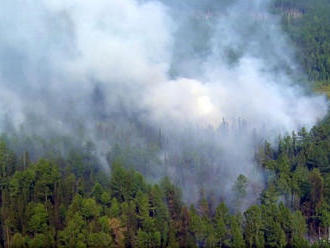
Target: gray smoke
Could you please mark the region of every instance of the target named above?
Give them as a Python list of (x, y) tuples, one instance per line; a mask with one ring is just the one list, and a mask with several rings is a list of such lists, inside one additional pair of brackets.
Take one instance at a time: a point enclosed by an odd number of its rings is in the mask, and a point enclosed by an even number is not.
[(310, 128), (327, 113), (327, 105), (324, 97), (307, 94), (301, 85), (305, 78), (293, 60), (294, 52), (280, 28), (278, 17), (271, 14), (269, 10), (270, 0), (204, 1), (200, 0), (188, 1), (90, 0), (83, 1), (73, 0), (3, 0), (0, 12), (0, 114), (2, 130), (7, 132), (9, 128), (17, 132), (47, 138), (54, 136), (69, 136), (77, 143), (93, 142), (101, 162), (108, 168), (107, 161), (121, 153), (128, 157), (131, 166), (135, 166), (150, 178), (157, 179), (167, 174), (183, 188), (187, 201), (196, 201), (201, 188), (225, 199), (230, 199), (232, 185), (239, 174), (245, 174), (249, 179), (249, 192), (247, 202), (251, 202), (262, 187), (262, 176), (255, 165), (254, 156), (256, 147), (265, 139), (273, 139), (280, 134), (285, 134), (304, 126)]

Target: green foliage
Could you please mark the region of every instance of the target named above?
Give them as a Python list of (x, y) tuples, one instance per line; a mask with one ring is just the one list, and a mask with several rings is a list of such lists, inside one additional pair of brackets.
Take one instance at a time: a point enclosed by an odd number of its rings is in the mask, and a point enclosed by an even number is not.
[[(243, 175), (239, 175), (233, 186), (230, 210), (223, 201), (217, 205), (201, 190), (200, 199), (188, 209), (182, 200), (181, 190), (166, 177), (157, 184), (147, 184), (141, 174), (129, 169), (118, 161), (113, 164), (111, 174), (101, 179), (90, 174), (94, 170), (78, 163), (79, 170), (72, 168), (72, 156), (68, 162), (61, 160), (61, 166), (57, 162), (43, 159), (24, 167), (19, 165), (5, 177), (7, 183), (2, 188), (0, 243), (3, 247), (65, 247), (249, 247), (306, 247), (310, 245), (307, 238), (328, 240), (330, 230), (330, 167), (327, 161), (330, 153), (330, 120), (328, 118), (310, 131), (303, 129), (296, 134), (278, 139), (278, 147), (272, 147), (267, 143), (258, 149), (257, 160), (264, 171), (266, 187), (260, 195), (259, 202), (252, 206), (244, 206), (242, 199), (247, 197), (247, 190), (253, 183)], [(6, 153), (16, 156), (7, 148)], [(324, 242), (319, 245), (324, 246)]]
[(109, 234), (103, 232), (99, 232), (97, 233), (91, 233), (88, 237), (88, 247), (97, 248), (104, 248), (113, 247), (113, 243), (112, 238)]
[(302, 0), (274, 0), (274, 11), (282, 15), (282, 24), (285, 30), (293, 41), (297, 49), (297, 57), (304, 69), (307, 73), (310, 80), (322, 82), (328, 84), (330, 81), (330, 28), (330, 3), (326, 0), (316, 0), (312, 1)]
[(138, 191), (140, 191), (145, 192), (146, 188), (146, 186), (143, 177), (138, 173), (132, 170), (125, 170), (119, 161), (117, 161), (113, 164), (112, 168), (112, 172), (110, 182), (110, 187), (112, 195), (112, 197), (116, 197), (120, 202), (131, 200), (135, 197)]
[(14, 248), (23, 248), (27, 247), (26, 240), (20, 233), (15, 233), (12, 238), (11, 246)]
[[(243, 175), (239, 175), (232, 188), (230, 199), (230, 209), (222, 202), (212, 201), (203, 193), (199, 200), (188, 209), (183, 202), (180, 189), (166, 177), (158, 184), (147, 184), (141, 174), (136, 171), (128, 169), (133, 164), (137, 165), (137, 169), (145, 175), (164, 175), (153, 163), (158, 163), (160, 150), (162, 145), (161, 130), (145, 149), (127, 142), (113, 146), (107, 157), (112, 169), (109, 176), (97, 167), (98, 161), (95, 155), (96, 147), (90, 142), (77, 147), (69, 145), (64, 159), (58, 151), (63, 143), (71, 144), (75, 142), (59, 136), (46, 141), (39, 136), (27, 137), (11, 137), (4, 135), (0, 141), (0, 247), (227, 247), (310, 247), (309, 240), (314, 241), (312, 247), (329, 247), (330, 229), (330, 120), (329, 117), (309, 131), (303, 128), (296, 133), (278, 139), (277, 145), (273, 147), (267, 141), (257, 149), (256, 159), (264, 173), (265, 187), (260, 196), (259, 201), (252, 206), (244, 206), (248, 185), (253, 191), (253, 182)], [(295, 46), (297, 58), (310, 80), (317, 81), (324, 91), (328, 89), (330, 81), (330, 2), (326, 0), (273, 0), (273, 11), (282, 15), (282, 25)], [(181, 157), (169, 159), (168, 163), (199, 170), (204, 167), (203, 159), (199, 158), (194, 150), (187, 147)], [(235, 63), (240, 52), (228, 50), (229, 63)], [(201, 170), (198, 184), (207, 183), (207, 173)], [(197, 29), (205, 29), (208, 36), (211, 30), (196, 19)], [(198, 39), (192, 39), (193, 43), (204, 46)], [(211, 149), (201, 147), (208, 154), (212, 154)], [(13, 146), (17, 148), (17, 154), (9, 149)], [(44, 154), (45, 159), (40, 158), (40, 154)], [(195, 50), (204, 50), (197, 46)]]
[(77, 211), (72, 217), (67, 220), (67, 222), (66, 226), (63, 231), (60, 231), (59, 236), (60, 243), (59, 246), (62, 247), (85, 247), (87, 234), (87, 223), (84, 221), (82, 216)]
[(242, 202), (247, 193), (246, 191), (247, 185), (248, 182), (246, 177), (243, 175), (239, 175), (233, 187), (234, 197), (234, 204), (236, 212), (241, 210)]
[(231, 219), (230, 227), (231, 233), (231, 241), (229, 246), (235, 248), (240, 248), (247, 247), (243, 238), (243, 234), (241, 226), (240, 216), (233, 216)]
[(46, 233), (48, 229), (48, 214), (46, 209), (44, 205), (40, 203), (35, 203), (31, 202), (28, 207), (27, 211), (28, 219), (28, 230), (33, 233)]
[(32, 239), (28, 241), (28, 246), (30, 247), (41, 248), (48, 247), (52, 247), (52, 243), (47, 235), (46, 235), (42, 233), (37, 233)]
[(263, 223), (262, 214), (260, 208), (257, 206), (252, 206), (244, 213), (245, 221), (245, 225), (244, 223), (245, 229), (245, 236), (248, 247), (263, 247), (264, 245), (264, 240)]
[[(215, 237), (219, 246), (226, 245), (228, 245), (230, 241), (230, 235), (229, 230), (230, 220), (231, 216), (230, 216), (228, 208), (226, 207), (224, 203), (221, 203), (216, 209), (215, 220), (214, 218), (215, 224)], [(234, 228), (235, 230), (235, 225)]]
[[(243, 215), (232, 215), (223, 201), (214, 210), (202, 191), (201, 198), (195, 207), (187, 208), (182, 201), (180, 190), (167, 178), (163, 179), (159, 185), (147, 185), (140, 174), (132, 170), (126, 170), (119, 162), (113, 165), (108, 184), (95, 180), (89, 186), (83, 183), (85, 174), (91, 181), (89, 174), (81, 170), (74, 175), (71, 170), (63, 169), (52, 161), (42, 160), (28, 166), (22, 170), (17, 170), (8, 177), (9, 186), (3, 189), (8, 198), (4, 198), (7, 202), (1, 207), (5, 215), (1, 215), (3, 238), (1, 245), (13, 247), (239, 247), (283, 247), (288, 244), (296, 248), (307, 243), (304, 238), (307, 231), (304, 216), (298, 211), (292, 212), (281, 203), (278, 207), (276, 203), (279, 195), (283, 192), (279, 175), (287, 173), (286, 184), (289, 189), (285, 191), (303, 195), (317, 208), (316, 213), (322, 227), (326, 228), (329, 222), (328, 207), (323, 200), (323, 184), (327, 187), (327, 180), (323, 183), (323, 178), (319, 170), (315, 168), (310, 171), (301, 165), (293, 171), (290, 159), (294, 159), (295, 155), (285, 155), (291, 148), (287, 145), (279, 150), (282, 155), (278, 156), (275, 150), (268, 154), (263, 162), (273, 161), (274, 166), (268, 168), (273, 170), (276, 176), (272, 185), (263, 192), (262, 205), (250, 207)], [(237, 199), (245, 197), (248, 179), (240, 174), (233, 188)], [(307, 190), (302, 190), (304, 184), (308, 184)], [(295, 187), (295, 191), (290, 189)]]

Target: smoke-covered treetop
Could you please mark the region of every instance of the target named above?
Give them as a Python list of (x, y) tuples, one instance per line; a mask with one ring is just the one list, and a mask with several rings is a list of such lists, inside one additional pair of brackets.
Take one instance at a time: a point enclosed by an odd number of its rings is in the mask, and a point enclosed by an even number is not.
[[(103, 168), (108, 169), (108, 162), (114, 160), (120, 150), (133, 151), (132, 161), (130, 166), (140, 168), (141, 164), (148, 164), (151, 170), (144, 170), (153, 180), (168, 174), (185, 188), (188, 195), (196, 195), (202, 186), (229, 199), (234, 180), (241, 174), (250, 178), (250, 189), (247, 200), (255, 199), (251, 184), (263, 188), (262, 176), (255, 167), (254, 153), (257, 145), (266, 139), (275, 140), (278, 135), (289, 133), (302, 127), (310, 128), (326, 115), (327, 107), (325, 97), (309, 94), (301, 85), (306, 78), (294, 61), (294, 50), (288, 43), (288, 39), (281, 29), (279, 17), (269, 12), (271, 1), (139, 1), (135, 0), (59, 1), (13, 1), (5, 0), (0, 11), (0, 92), (1, 126), (4, 133), (26, 137), (36, 136), (49, 141), (58, 137), (71, 137), (70, 142), (80, 147), (91, 142)], [(65, 141), (58, 148), (59, 153), (67, 154)], [(225, 174), (225, 182), (219, 182), (219, 178)], [(203, 185), (206, 177), (209, 185)], [(39, 145), (39, 152), (45, 149)]]

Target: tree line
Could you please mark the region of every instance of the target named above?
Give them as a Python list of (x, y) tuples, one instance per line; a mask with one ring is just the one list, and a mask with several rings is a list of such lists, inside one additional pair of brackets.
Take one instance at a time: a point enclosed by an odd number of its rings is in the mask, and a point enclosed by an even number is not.
[[(260, 195), (258, 203), (249, 207), (242, 212), (220, 200), (216, 206), (208, 195), (201, 193), (199, 201), (189, 207), (182, 199), (181, 191), (166, 177), (156, 184), (147, 183), (143, 176), (135, 170), (130, 169), (119, 159), (112, 162), (110, 175), (104, 173), (103, 169), (93, 166), (96, 158), (88, 149), (79, 151), (71, 152), (67, 158), (49, 158), (31, 162), (27, 153), (17, 155), (6, 145), (6, 139), (2, 139), (0, 145), (0, 178), (1, 186), (0, 203), (1, 209), (0, 247), (327, 247), (330, 233), (330, 119), (328, 118), (309, 132), (304, 129), (285, 137), (279, 138), (278, 145), (272, 146), (267, 142), (259, 148), (256, 158), (265, 176), (266, 187)], [(239, 204), (240, 198), (245, 197), (248, 178), (241, 174), (232, 188)]]

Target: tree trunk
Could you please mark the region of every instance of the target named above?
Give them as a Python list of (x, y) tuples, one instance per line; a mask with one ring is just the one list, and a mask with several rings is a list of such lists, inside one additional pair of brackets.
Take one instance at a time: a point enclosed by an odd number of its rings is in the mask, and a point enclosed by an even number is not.
[(9, 248), (10, 246), (10, 241), (9, 232), (8, 228), (9, 230), (8, 225), (6, 229), (7, 237), (7, 247)]

